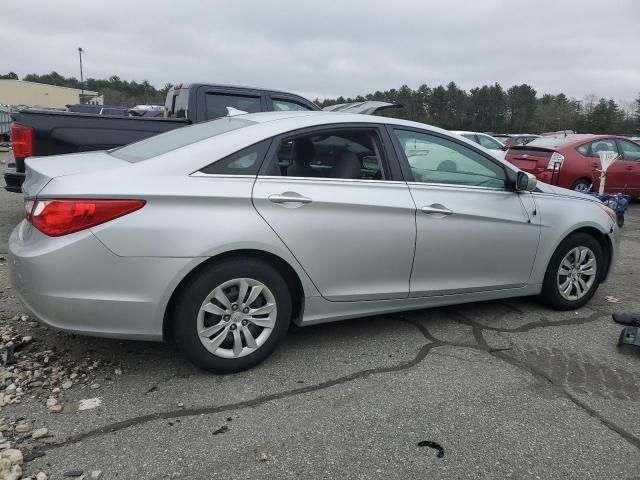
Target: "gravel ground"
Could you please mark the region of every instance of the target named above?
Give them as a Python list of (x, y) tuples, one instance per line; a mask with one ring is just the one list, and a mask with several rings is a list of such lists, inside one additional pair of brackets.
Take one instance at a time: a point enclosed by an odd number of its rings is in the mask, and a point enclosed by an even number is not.
[[(101, 470), (104, 479), (215, 478), (338, 478), (342, 479), (505, 478), (566, 478), (587, 479), (640, 478), (640, 352), (618, 352), (616, 345), (621, 327), (611, 322), (610, 313), (618, 311), (640, 312), (639, 280), (640, 240), (640, 205), (632, 205), (624, 230), (621, 255), (615, 275), (599, 290), (590, 305), (576, 312), (553, 312), (526, 298), (376, 317), (293, 330), (278, 351), (263, 364), (250, 371), (230, 376), (204, 374), (184, 360), (171, 345), (87, 338), (52, 331), (26, 318), (8, 283), (5, 256), (7, 235), (22, 215), (22, 198), (3, 191), (0, 195), (0, 332), (3, 344), (14, 341), (19, 363), (40, 354), (41, 377), (26, 379), (20, 402), (0, 408), (0, 429), (7, 426), (4, 436), (25, 455), (24, 476), (44, 471), (53, 479), (70, 470)], [(44, 438), (33, 440), (30, 433), (41, 427), (49, 430)], [(22, 423), (30, 429), (27, 433), (16, 433), (13, 428)], [(61, 413), (49, 412), (54, 402), (64, 407)], [(621, 299), (617, 305), (606, 302), (607, 294)]]

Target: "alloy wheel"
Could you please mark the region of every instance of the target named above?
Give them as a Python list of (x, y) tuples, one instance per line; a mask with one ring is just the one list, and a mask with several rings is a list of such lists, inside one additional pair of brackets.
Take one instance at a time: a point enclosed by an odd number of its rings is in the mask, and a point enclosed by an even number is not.
[(228, 359), (239, 358), (253, 353), (263, 345), (271, 334), (276, 324), (277, 312), (276, 300), (272, 292), (266, 285), (256, 280), (248, 278), (238, 278), (224, 282), (218, 286), (207, 295), (198, 312), (197, 325), (198, 336), (203, 346), (215, 356)]
[(597, 273), (597, 264), (595, 254), (590, 248), (584, 246), (580, 246), (572, 249), (566, 254), (560, 264), (557, 275), (557, 287), (560, 294), (564, 299), (571, 301), (575, 301), (580, 299), (586, 295), (591, 289), (596, 279)]

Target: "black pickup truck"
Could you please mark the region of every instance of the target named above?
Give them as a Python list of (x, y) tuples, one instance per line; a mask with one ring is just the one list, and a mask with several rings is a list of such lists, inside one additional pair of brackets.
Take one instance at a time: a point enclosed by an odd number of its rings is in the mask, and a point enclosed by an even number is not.
[(31, 156), (44, 156), (87, 151), (111, 149), (189, 124), (217, 118), (228, 115), (231, 109), (250, 113), (264, 111), (303, 110), (321, 110), (316, 104), (298, 95), (280, 91), (211, 84), (180, 84), (169, 90), (166, 97), (164, 118), (132, 116), (128, 117), (59, 111), (28, 109), (11, 114), (13, 122), (11, 133), (15, 162), (9, 164), (4, 175), (7, 190), (20, 193), (25, 174), (24, 159)]

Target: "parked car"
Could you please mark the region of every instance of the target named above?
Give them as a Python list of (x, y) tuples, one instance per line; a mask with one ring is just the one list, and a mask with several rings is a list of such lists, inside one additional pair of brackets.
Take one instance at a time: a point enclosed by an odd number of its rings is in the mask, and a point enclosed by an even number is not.
[(504, 158), (504, 152), (506, 148), (504, 144), (490, 135), (483, 133), (477, 132), (459, 131), (452, 132), (458, 134), (472, 141), (481, 145), (485, 148), (492, 150), (497, 153), (500, 157)]
[(609, 167), (606, 176), (605, 193), (626, 193), (633, 196), (640, 196), (640, 146), (624, 137), (601, 135), (570, 134), (566, 135), (540, 137), (526, 145), (510, 147), (506, 155), (506, 160), (527, 172), (534, 174), (539, 180), (581, 192), (587, 192), (592, 188), (597, 191), (599, 184), (599, 174), (595, 171), (601, 167), (599, 152), (610, 151), (620, 155), (619, 159)]
[(508, 136), (510, 137), (503, 142), (507, 148), (516, 145), (525, 145), (538, 138), (540, 138), (540, 135), (530, 134), (515, 134)]
[(12, 134), (15, 162), (8, 165), (4, 175), (7, 191), (19, 192), (24, 179), (24, 158), (31, 156), (44, 156), (79, 152), (111, 149), (177, 128), (227, 115), (227, 107), (249, 112), (277, 110), (297, 110), (310, 111), (321, 109), (312, 102), (300, 96), (291, 93), (265, 89), (209, 84), (178, 84), (167, 92), (165, 104), (165, 118), (154, 118), (148, 115), (129, 117), (125, 108), (111, 107), (105, 113), (102, 106), (80, 106), (84, 108), (101, 109), (97, 112), (89, 113), (28, 109), (12, 114), (13, 121)]
[(590, 196), (543, 184), (472, 142), (441, 129), (414, 122), (377, 116), (324, 112), (268, 112), (229, 117), (175, 130), (115, 150), (27, 159), (26, 217), (10, 235), (8, 264), (14, 291), (37, 319), (52, 327), (86, 335), (153, 340), (173, 336), (180, 350), (197, 365), (215, 372), (232, 372), (251, 367), (270, 355), (292, 322), (302, 326), (375, 314), (525, 295), (538, 295), (553, 308), (571, 311), (587, 303), (608, 273), (617, 253), (618, 235), (614, 211)]

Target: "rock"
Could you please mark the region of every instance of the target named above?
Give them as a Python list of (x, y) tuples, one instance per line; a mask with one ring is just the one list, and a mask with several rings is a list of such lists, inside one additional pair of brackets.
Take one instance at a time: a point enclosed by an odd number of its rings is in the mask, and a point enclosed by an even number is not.
[(6, 442), (1, 444), (0, 445), (0, 451), (3, 450), (11, 448), (11, 444), (10, 442)]
[(177, 406), (180, 408), (184, 408), (184, 403), (182, 402), (178, 402)]
[(21, 341), (23, 345), (24, 344), (28, 344), (32, 342), (33, 338), (32, 336), (24, 336)]
[(65, 389), (69, 389), (73, 386), (73, 382), (70, 380), (68, 380), (62, 383), (62, 388)]
[(122, 375), (123, 372), (121, 368), (116, 368), (114, 371), (115, 375)]
[(21, 321), (27, 321), (29, 320), (29, 316), (27, 315), (22, 315), (20, 318)]
[(29, 432), (30, 428), (27, 424), (21, 423), (14, 428), (14, 431), (17, 433), (25, 433)]
[(40, 439), (47, 436), (48, 434), (48, 429), (43, 427), (43, 428), (36, 429), (32, 434), (32, 438), (35, 440)]
[(46, 402), (47, 407), (51, 407), (58, 404), (59, 403), (57, 399), (53, 397), (49, 397)]
[(6, 424), (4, 423), (0, 425), (0, 432), (4, 432), (9, 430), (9, 426)]
[(89, 388), (94, 389), (96, 389), (100, 388), (100, 385), (96, 383), (92, 384), (91, 384)]
[(43, 472), (40, 472), (36, 475), (35, 479), (38, 480), (48, 480), (48, 478), (47, 474)]
[(93, 480), (97, 480), (101, 478), (102, 476), (102, 471), (100, 470), (94, 470), (90, 472), (89, 479)]
[(21, 467), (17, 465), (13, 465), (9, 459), (5, 458), (0, 458), (0, 479), (5, 480), (19, 480), (22, 476), (22, 471)]
[(74, 374), (73, 372), (70, 376), (70, 379), (73, 380), (77, 378), (78, 376), (78, 374), (74, 372)]
[(59, 394), (61, 393), (61, 389), (59, 387), (55, 387), (55, 388), (51, 390), (53, 391), (51, 393), (55, 395)]
[(1, 459), (8, 459), (12, 464), (17, 465), (21, 465), (23, 462), (23, 456), (21, 451), (17, 449), (5, 449), (1, 454)]
[(262, 462), (266, 462), (268, 459), (268, 454), (265, 452), (260, 452), (259, 456), (259, 460)]
[(59, 404), (54, 405), (49, 407), (49, 412), (52, 413), (56, 414), (57, 413), (61, 413), (63, 409), (63, 405)]

